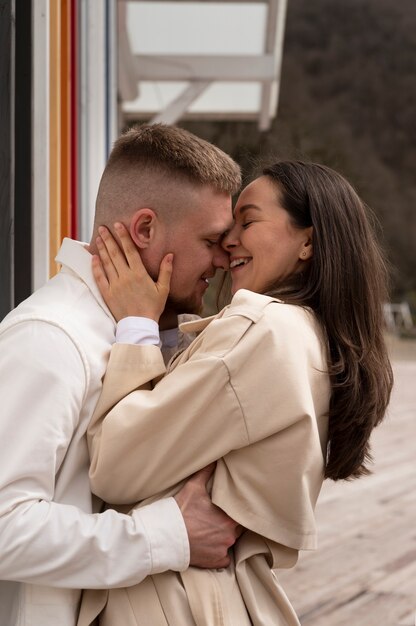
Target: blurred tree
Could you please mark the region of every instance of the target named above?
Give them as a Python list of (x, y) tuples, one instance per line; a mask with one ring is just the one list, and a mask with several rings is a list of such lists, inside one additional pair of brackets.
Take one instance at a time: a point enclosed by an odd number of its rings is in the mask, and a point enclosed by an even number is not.
[(381, 234), (392, 264), (393, 298), (412, 297), (410, 292), (416, 292), (416, 45), (416, 2), (412, 0), (334, 0), (289, 0), (279, 110), (270, 131), (260, 134), (255, 122), (187, 122), (182, 125), (222, 147), (241, 163), (246, 176), (260, 160), (266, 161), (276, 157), (307, 158), (324, 163), (340, 171), (352, 182), (361, 196), (377, 215), (382, 229)]

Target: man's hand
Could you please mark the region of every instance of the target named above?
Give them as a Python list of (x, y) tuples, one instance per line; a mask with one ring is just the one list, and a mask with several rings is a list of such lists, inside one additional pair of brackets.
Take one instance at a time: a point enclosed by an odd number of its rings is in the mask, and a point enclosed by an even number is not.
[(187, 530), (190, 544), (190, 565), (202, 568), (220, 568), (228, 566), (231, 561), (227, 551), (235, 542), (243, 530), (235, 521), (230, 518), (218, 507), (213, 504), (208, 494), (206, 486), (216, 465), (212, 464), (201, 470), (188, 480), (181, 490), (176, 494), (175, 498), (182, 512)]

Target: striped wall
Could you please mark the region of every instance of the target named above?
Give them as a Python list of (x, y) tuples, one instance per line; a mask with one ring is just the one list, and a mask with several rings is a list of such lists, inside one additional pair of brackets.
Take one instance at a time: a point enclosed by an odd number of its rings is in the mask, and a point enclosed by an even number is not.
[(35, 0), (33, 4), (33, 152), (33, 186), (32, 237), (33, 251), (32, 266), (33, 290), (38, 287), (58, 270), (54, 258), (63, 238), (70, 237), (88, 241), (91, 235), (96, 193), (101, 174), (106, 162), (109, 150), (117, 134), (117, 88), (115, 72), (117, 53), (115, 8), (116, 0)]
[(0, 0), (0, 134), (2, 138), (0, 149), (0, 318), (54, 275), (58, 269), (54, 259), (63, 238), (68, 237), (89, 241), (91, 235), (96, 195), (100, 178), (113, 142), (118, 133), (117, 122), (117, 0)]

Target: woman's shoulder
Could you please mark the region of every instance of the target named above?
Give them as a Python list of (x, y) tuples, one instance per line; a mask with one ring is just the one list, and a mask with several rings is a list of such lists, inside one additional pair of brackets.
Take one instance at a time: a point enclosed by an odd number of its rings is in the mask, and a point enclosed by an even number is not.
[(237, 353), (240, 349), (252, 351), (257, 346), (265, 344), (270, 347), (274, 345), (279, 346), (281, 351), (288, 342), (292, 345), (314, 342), (321, 332), (312, 312), (304, 307), (286, 304), (277, 298), (241, 289), (234, 296), (230, 304), (221, 311), (218, 315), (181, 325), (181, 329), (187, 332), (199, 332), (197, 339), (191, 344), (190, 353), (198, 352), (216, 354), (221, 357), (232, 352), (239, 346)]
[(282, 302), (274, 297), (263, 294), (258, 293), (245, 289), (239, 289), (234, 295), (229, 306), (232, 308), (243, 306), (250, 306), (257, 307), (261, 309), (265, 307), (270, 301)]
[(321, 352), (325, 347), (324, 331), (314, 312), (308, 307), (286, 303), (274, 297), (255, 293), (247, 290), (239, 290), (235, 295), (227, 312), (227, 316), (239, 315), (248, 316), (254, 323), (252, 327), (251, 340), (260, 343), (263, 337), (269, 345), (279, 346), (279, 350), (285, 350), (285, 346), (289, 346), (291, 351), (295, 345), (304, 351), (307, 347), (313, 350), (317, 349)]
[(316, 321), (315, 315), (310, 308), (292, 304), (288, 304), (278, 298), (267, 295), (257, 293), (244, 289), (240, 289), (234, 296), (225, 314), (226, 315), (252, 315), (254, 321), (260, 321), (262, 318), (266, 324), (278, 321), (283, 324), (296, 327), (300, 324), (315, 325)]
[(257, 293), (244, 289), (239, 289), (234, 295), (230, 303), (221, 316), (226, 317), (240, 315), (247, 317), (251, 317), (254, 322), (258, 321), (264, 314), (265, 308), (272, 302), (281, 302), (273, 297)]

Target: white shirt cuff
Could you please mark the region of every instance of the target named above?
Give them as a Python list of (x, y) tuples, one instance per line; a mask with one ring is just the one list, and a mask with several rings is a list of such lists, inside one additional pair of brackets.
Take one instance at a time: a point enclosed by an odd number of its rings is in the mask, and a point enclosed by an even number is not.
[(188, 537), (184, 520), (178, 505), (173, 497), (158, 500), (149, 505), (134, 509), (133, 516), (138, 516), (149, 540), (152, 563), (151, 568), (151, 574), (161, 573), (168, 570), (183, 571), (189, 568), (190, 550)]
[(159, 328), (158, 323), (150, 318), (140, 317), (134, 317), (132, 316), (121, 319), (117, 324), (116, 331), (116, 342), (121, 343), (143, 345), (153, 344), (160, 345)]

